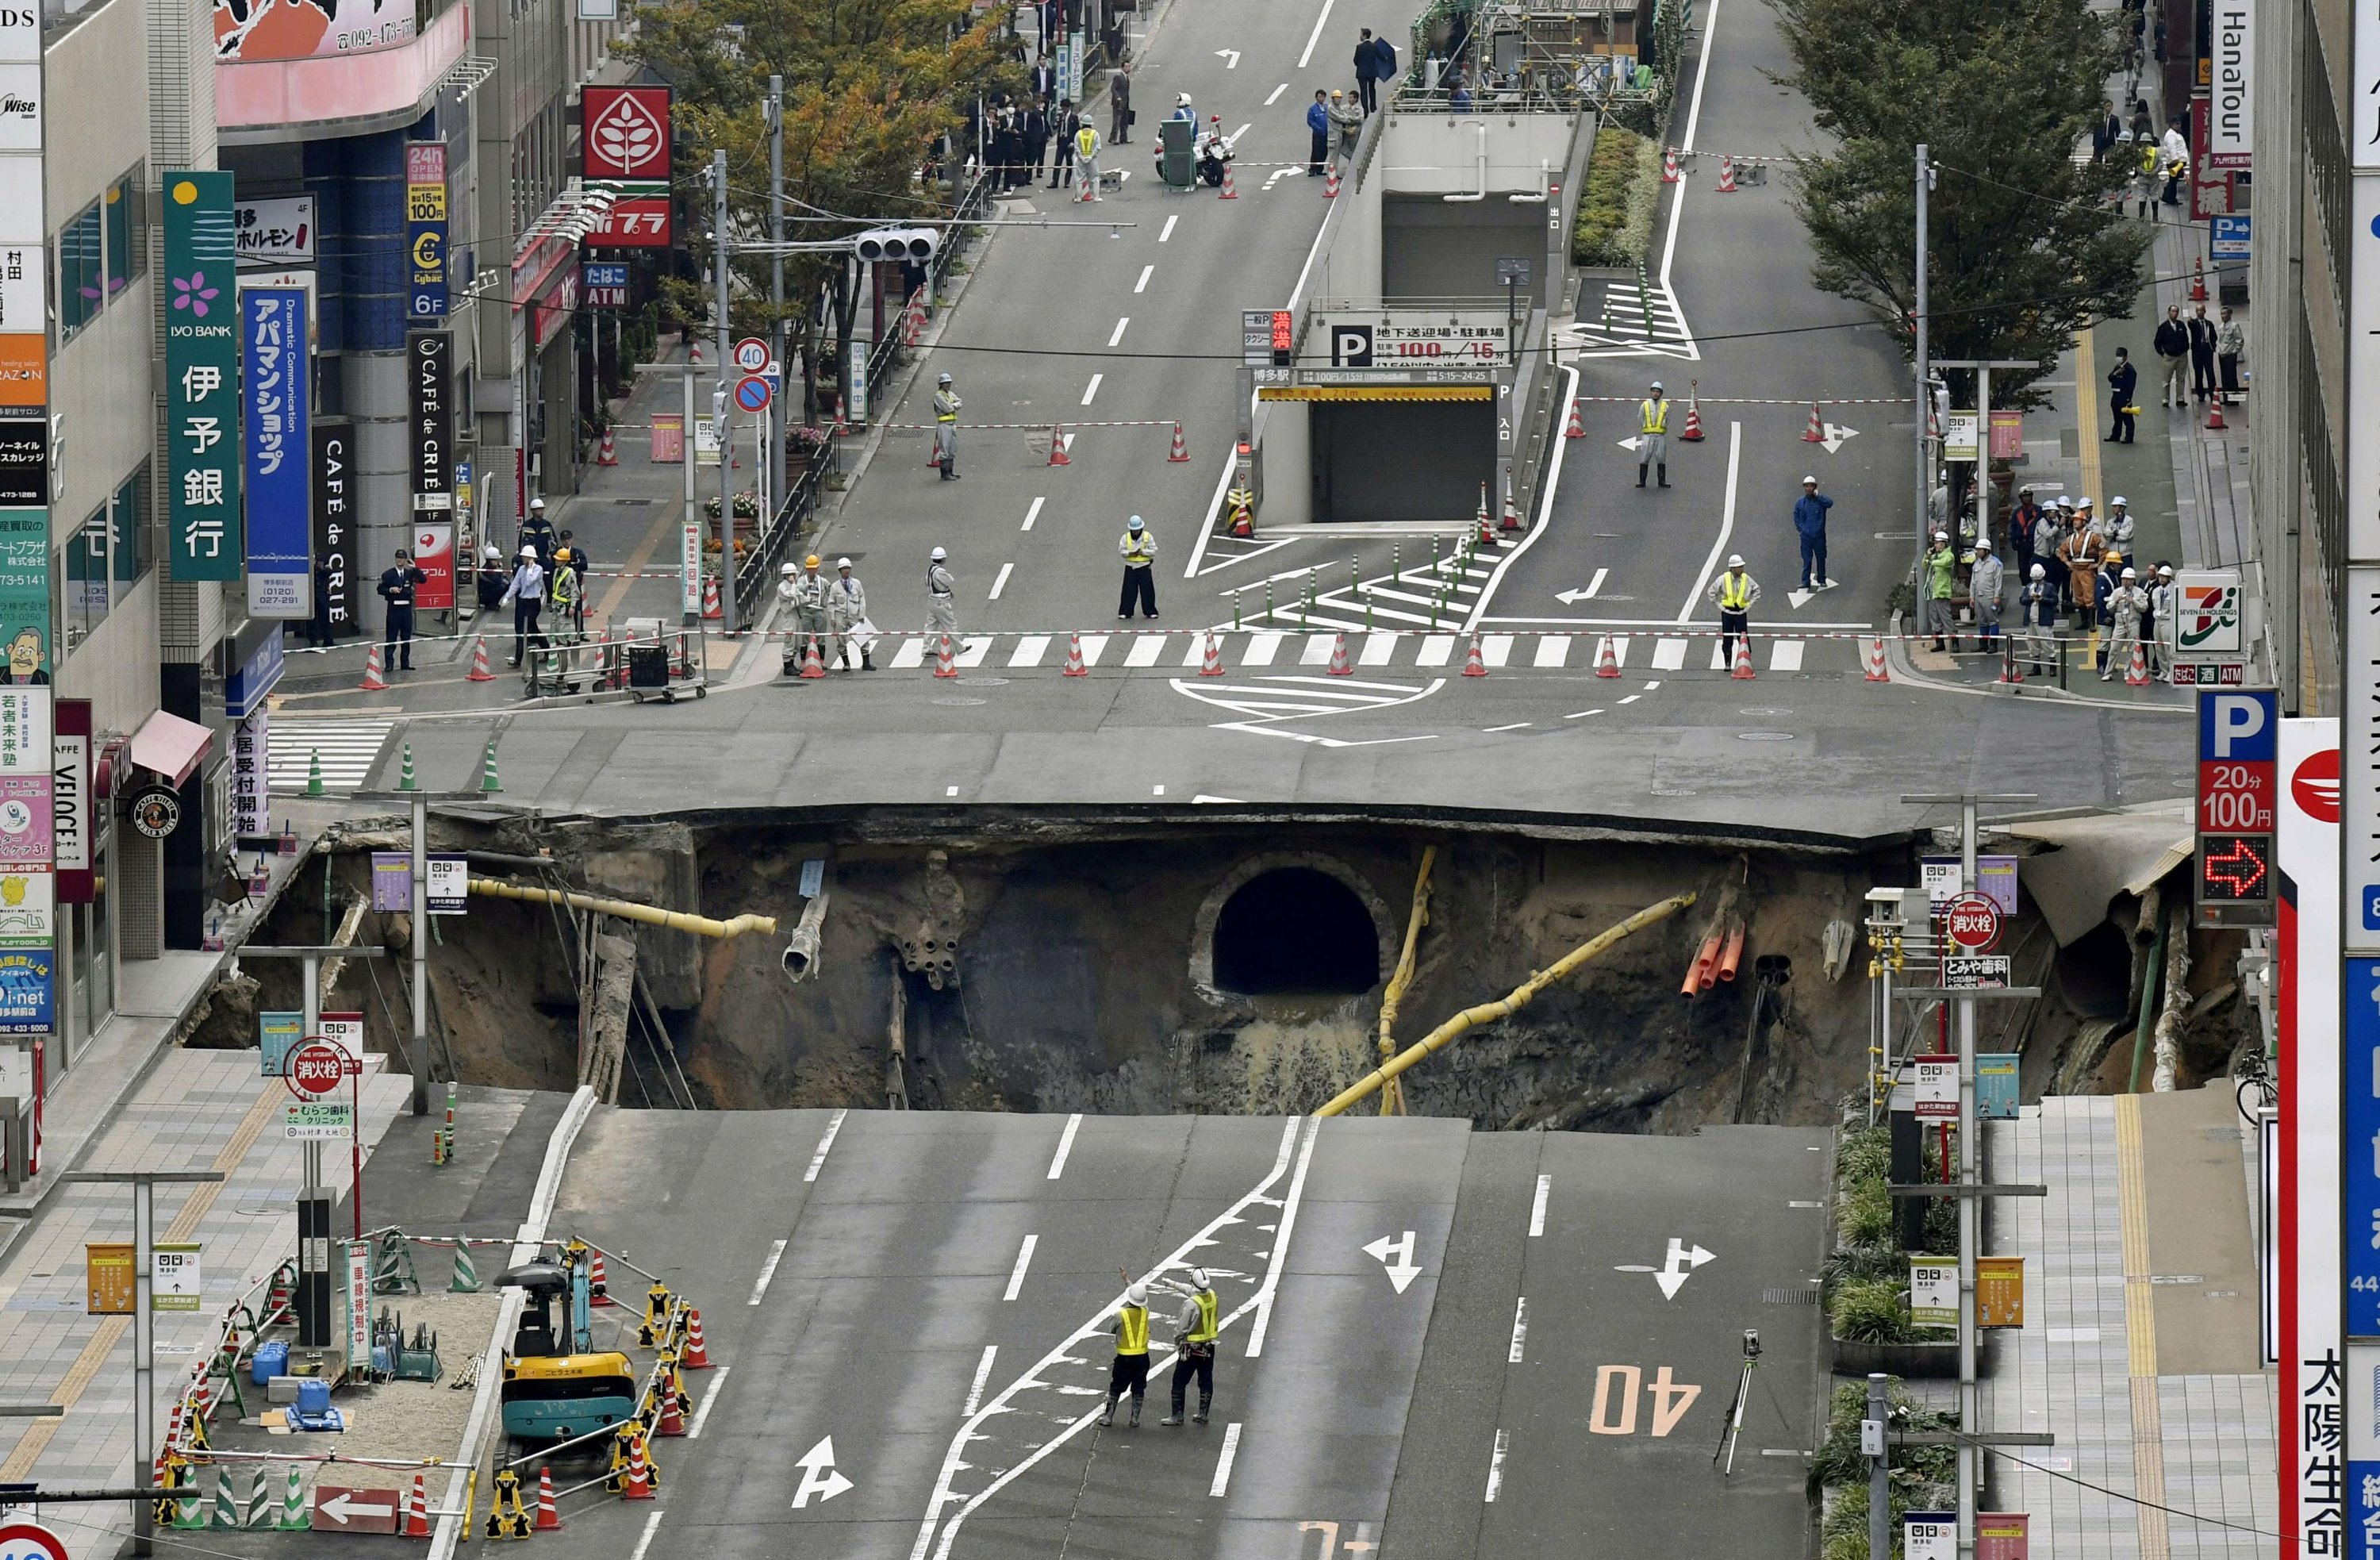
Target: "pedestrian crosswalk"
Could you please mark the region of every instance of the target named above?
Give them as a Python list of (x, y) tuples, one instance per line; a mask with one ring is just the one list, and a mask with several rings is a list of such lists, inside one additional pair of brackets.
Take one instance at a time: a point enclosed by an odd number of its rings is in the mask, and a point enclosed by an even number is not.
[(307, 790), (314, 760), (319, 757), (324, 791), (346, 795), (370, 783), (378, 756), (398, 721), (394, 717), (335, 719), (293, 719), (277, 716), (269, 732), (268, 775), (271, 794), (299, 795)]
[(1598, 306), (1591, 296), (1582, 299), (1578, 320), (1558, 333), (1558, 343), (1579, 358), (1615, 358), (1650, 355), (1692, 360), (1699, 355), (1672, 291), (1658, 283), (1607, 282)]
[[(1231, 629), (1082, 634), (1076, 637), (1085, 667), (1201, 669), (1211, 637), (1220, 661), (1230, 670), (1329, 666), (1343, 642), (1350, 667), (1449, 668), (1467, 663), (1471, 637), (1450, 632), (1358, 628), (1348, 630)], [(1491, 671), (1512, 668), (1550, 671), (1594, 671), (1601, 665), (1608, 644), (1613, 667), (1652, 672), (1732, 671), (1732, 664), (1716, 634), (1706, 630), (1670, 635), (1653, 630), (1609, 632), (1485, 632), (1478, 636), (1481, 663)], [(1755, 673), (1858, 672), (1864, 666), (1860, 637), (1850, 635), (1763, 636), (1751, 640)], [(970, 636), (953, 645), (953, 665), (962, 669), (990, 666), (1015, 670), (1059, 667), (1065, 663), (1069, 636), (1035, 634)], [(888, 664), (894, 669), (920, 669), (931, 661), (929, 637), (904, 639)]]

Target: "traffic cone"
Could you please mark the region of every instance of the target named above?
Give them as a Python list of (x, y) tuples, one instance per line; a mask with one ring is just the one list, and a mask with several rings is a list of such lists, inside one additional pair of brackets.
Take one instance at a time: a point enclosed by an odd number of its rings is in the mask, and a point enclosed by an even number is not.
[(619, 464), (614, 443), (613, 432), (607, 427), (604, 432), (598, 451), (596, 464), (601, 467), (615, 467)]
[(1684, 428), (1681, 435), (1682, 442), (1704, 442), (1705, 433), (1699, 412), (1698, 396), (1695, 392), (1696, 381), (1690, 380), (1690, 396)]
[(1736, 680), (1753, 680), (1755, 676), (1749, 643), (1748, 633), (1738, 637), (1735, 643), (1735, 652), (1730, 676)]
[(1070, 465), (1071, 461), (1063, 440), (1062, 425), (1053, 425), (1052, 442), (1047, 465), (1054, 467)]
[(298, 1464), (292, 1464), (287, 1467), (285, 1493), (277, 1524), (281, 1530), (299, 1530), (310, 1529), (310, 1522), (307, 1509), (305, 1475)]
[(2132, 643), (2124, 678), (2126, 686), (2130, 688), (2141, 688), (2149, 686), (2150, 680), (2143, 644), (2136, 639)]
[(1488, 675), (1483, 660), (1480, 636), (1475, 630), (1472, 636), (1466, 664), (1461, 676), (1467, 677), (1483, 677)]
[(703, 359), (703, 344), (700, 336), (695, 336), (690, 339), (689, 349), (689, 367), (699, 369), (705, 366)]
[(382, 646), (376, 642), (368, 647), (367, 661), (363, 679), (359, 686), (359, 691), (385, 691), (389, 686), (382, 676)]
[(410, 1491), (399, 1537), (427, 1539), (432, 1536), (427, 1512), (425, 1474), (417, 1470)]
[(1183, 423), (1178, 420), (1174, 422), (1172, 447), (1168, 458), (1169, 463), (1188, 463), (1189, 459)]
[(540, 1469), (538, 1505), (532, 1530), (539, 1532), (559, 1530), (565, 1526), (559, 1515), (550, 1466)]
[(1322, 194), (1325, 200), (1335, 199), (1340, 189), (1340, 174), (1335, 163), (1329, 170)]
[(1570, 407), (1564, 436), (1569, 439), (1580, 439), (1585, 436), (1579, 404), (1573, 399)]
[(845, 411), (839, 407), (835, 414), (834, 436), (839, 439), (848, 437), (850, 433)]
[(482, 682), (494, 680), (494, 675), (491, 669), (488, 651), (484, 636), (480, 636), (476, 642), (471, 668), (467, 674), (467, 681)]
[(400, 774), (397, 786), (398, 790), (408, 791), (418, 789), (409, 741), (402, 746)]
[(704, 579), (702, 617), (707, 620), (718, 620), (723, 617), (720, 591), (716, 576), (709, 576)]
[(1226, 675), (1226, 669), (1222, 662), (1219, 638), (1210, 630), (1206, 637), (1205, 651), (1199, 674), (1200, 677), (1219, 677)]
[(2223, 404), (2221, 396), (2217, 395), (2212, 398), (2208, 419), (2204, 429), (2210, 432), (2227, 431), (2228, 425), (2223, 415)]
[(647, 1459), (645, 1441), (643, 1435), (634, 1435), (629, 1441), (629, 1461), (621, 1495), (625, 1501), (650, 1501), (655, 1498), (651, 1470)]
[(1805, 443), (1822, 444), (1826, 441), (1819, 403), (1814, 401), (1811, 406), (1810, 418), (1803, 438)]
[(1883, 640), (1879, 637), (1869, 640), (1864, 672), (1864, 679), (1871, 682), (1890, 682)]
[(662, 1436), (683, 1437), (687, 1432), (679, 1395), (665, 1385), (659, 1391), (659, 1411), (656, 1421), (655, 1433)]
[(709, 1369), (711, 1364), (708, 1358), (698, 1310), (689, 1308), (686, 1345), (679, 1362), (682, 1368), (689, 1370)]
[(1482, 482), (1479, 489), (1480, 496), (1475, 517), (1477, 539), (1483, 542), (1493, 542), (1495, 535), (1489, 514), (1486, 482)]
[(1662, 182), (1666, 184), (1674, 184), (1681, 181), (1677, 151), (1673, 148), (1668, 148), (1664, 150), (1663, 162)]
[(483, 756), (483, 771), (480, 787), (481, 794), (497, 794), (501, 791), (496, 764), (496, 739), (492, 737), (486, 745)]
[(821, 679), (827, 676), (817, 635), (810, 635), (808, 639), (801, 670), (798, 675), (801, 679)]
[(939, 637), (934, 676), (938, 678), (953, 679), (958, 676), (954, 662), (954, 654), (951, 638), (947, 633)]
[(2021, 684), (2025, 680), (2022, 666), (2022, 660), (2014, 652), (2014, 641), (2011, 636), (2004, 652), (2004, 665), (2000, 682), (2012, 685)]
[(1328, 675), (1337, 676), (1352, 676), (1353, 668), (1348, 660), (1346, 636), (1342, 631), (1336, 636), (1328, 668)]
[(1232, 507), (1232, 517), (1228, 534), (1234, 539), (1253, 539), (1255, 535), (1252, 517), (1253, 495), (1245, 488), (1237, 488), (1227, 497)]
[(2204, 258), (2193, 257), (2193, 276), (2189, 297), (2192, 301), (2202, 302), (2208, 300), (2208, 293), (2205, 283)]
[(1723, 155), (1719, 180), (1716, 191), (1724, 193), (1736, 191), (1734, 165), (1731, 155)]
[(1607, 678), (1617, 678), (1621, 675), (1612, 638), (1607, 635), (1600, 641), (1596, 670), (1596, 676)]
[(1522, 529), (1515, 503), (1509, 492), (1504, 500), (1499, 529), (1507, 531), (1516, 531)]
[(1231, 164), (1226, 163), (1224, 175), (1219, 196), (1219, 200), (1229, 201), (1238, 200)]
[(1083, 677), (1088, 675), (1083, 657), (1079, 631), (1070, 635), (1069, 652), (1061, 675), (1069, 677)]

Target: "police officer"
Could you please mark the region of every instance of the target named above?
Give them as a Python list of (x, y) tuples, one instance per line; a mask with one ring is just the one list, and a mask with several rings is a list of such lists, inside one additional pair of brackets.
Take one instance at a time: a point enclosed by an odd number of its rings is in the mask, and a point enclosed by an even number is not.
[(1108, 1328), (1117, 1338), (1106, 1408), (1099, 1423), (1111, 1426), (1117, 1403), (1128, 1389), (1132, 1398), (1130, 1428), (1139, 1428), (1148, 1373), (1149, 1315), (1147, 1307), (1148, 1292), (1146, 1285), (1135, 1282), (1127, 1286), (1125, 1297)]
[(1148, 530), (1141, 516), (1131, 516), (1127, 530), (1119, 542), (1119, 552), (1123, 561), (1123, 580), (1118, 616), (1120, 620), (1130, 620), (1136, 602), (1147, 617), (1153, 620), (1159, 616), (1153, 580), (1153, 561), (1158, 550), (1152, 532)]
[(1638, 468), (1637, 487), (1645, 487), (1648, 465), (1657, 469), (1659, 487), (1670, 487), (1666, 475), (1666, 426), (1669, 406), (1661, 382), (1656, 381), (1651, 384), (1648, 396), (1640, 405), (1640, 442), (1637, 449)]
[(331, 558), (327, 555), (316, 558), (312, 564), (313, 610), (308, 623), (306, 646), (310, 649), (327, 650), (334, 647), (334, 636), (333, 618), (334, 573)]
[(936, 459), (941, 470), (941, 479), (945, 481), (960, 480), (954, 469), (956, 444), (956, 420), (963, 404), (953, 389), (953, 376), (945, 372), (939, 376), (937, 390), (932, 400), (936, 422), (935, 436)]
[(955, 639), (958, 633), (954, 602), (955, 580), (946, 567), (948, 555), (944, 548), (938, 546), (931, 549), (926, 580), (929, 600), (929, 634)]
[(1193, 1420), (1199, 1424), (1208, 1422), (1213, 1394), (1213, 1364), (1220, 1328), (1219, 1299), (1204, 1269), (1194, 1268), (1189, 1271), (1190, 1288), (1168, 1286), (1184, 1296), (1184, 1306), (1177, 1317), (1175, 1341), (1178, 1351), (1171, 1385), (1172, 1412), (1161, 1423), (1171, 1427), (1182, 1424), (1188, 1383), (1195, 1377), (1199, 1384), (1199, 1403)]
[(1725, 570), (1706, 591), (1706, 597), (1719, 607), (1721, 657), (1732, 667), (1736, 640), (1741, 636), (1748, 648), (1749, 610), (1760, 599), (1760, 587), (1747, 573), (1745, 563), (1741, 555), (1730, 555)]
[(426, 580), (426, 572), (415, 566), (410, 551), (401, 548), (395, 553), (395, 563), (381, 575), (376, 590), (386, 603), (384, 661), (387, 671), (410, 670), (410, 653), (414, 632), (414, 611), (417, 587)]
[(545, 576), (535, 544), (526, 542), (520, 548), (512, 579), (497, 604), (513, 604), (515, 611), (515, 651), (507, 664), (516, 668), (521, 665), (533, 640), (540, 649), (546, 643), (539, 624), (545, 597)]
[[(827, 607), (829, 622), (834, 637), (836, 662), (844, 669), (848, 669), (855, 628), (866, 620), (868, 612), (863, 583), (855, 577), (851, 561), (847, 556), (837, 559), (837, 578), (827, 583)], [(863, 642), (858, 646), (862, 670), (872, 670), (871, 643)]]
[(522, 544), (535, 547), (541, 567), (550, 561), (558, 543), (552, 523), (547, 518), (545, 501), (540, 496), (531, 500), (528, 516), (521, 523), (519, 539)]

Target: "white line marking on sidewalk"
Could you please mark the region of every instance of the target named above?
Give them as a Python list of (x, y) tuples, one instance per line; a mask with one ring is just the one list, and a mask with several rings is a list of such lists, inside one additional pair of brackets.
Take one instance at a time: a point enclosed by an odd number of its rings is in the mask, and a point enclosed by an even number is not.
[(1003, 1296), (1003, 1302), (1014, 1301), (1018, 1296), (1038, 1243), (1038, 1233), (1025, 1237)]
[(847, 1115), (847, 1110), (839, 1109), (832, 1115), (804, 1176), (805, 1182), (815, 1181), (842, 1127)]
[(1232, 1421), (1227, 1425), (1214, 1476), (1210, 1487), (1210, 1497), (1220, 1497), (1224, 1495), (1236, 1455), (1242, 1429), (1242, 1421)]
[(713, 1372), (710, 1385), (697, 1408), (696, 1413), (687, 1429), (687, 1439), (698, 1439), (702, 1432), (709, 1414), (719, 1396), (732, 1367), (722, 1365)]
[(1179, 219), (1179, 213), (1174, 213), (1168, 216), (1157, 241), (1162, 243), (1169, 240)]
[(1084, 1118), (1080, 1113), (1069, 1115), (1046, 1176), (1051, 1181), (1061, 1178), (1080, 1126)]
[(983, 1391), (993, 1367), (998, 1351), (997, 1345), (988, 1345), (983, 1350), (962, 1410), (962, 1418), (973, 1417), (978, 1406)]
[(1508, 1354), (1508, 1363), (1522, 1364), (1524, 1359), (1524, 1345), (1527, 1330), (1527, 1303), (1525, 1296), (1517, 1297), (1515, 1317), (1512, 1332)]
[[(1530, 1238), (1542, 1237), (1552, 1178), (1551, 1174), (1540, 1174), (1536, 1180), (1528, 1232)], [(1595, 713), (1600, 712), (1589, 711), (1581, 713)]]
[(1014, 567), (1013, 562), (1003, 563), (996, 577), (995, 581), (989, 593), (989, 600), (998, 600)]
[(771, 1242), (771, 1247), (747, 1304), (757, 1307), (761, 1301), (776, 1270), (788, 1243), (784, 1238)]
[(1287, 1191), (1264, 1285), (1252, 1303), (1258, 1307), (1245, 1358), (1254, 1359), (1261, 1356), (1280, 1278), (1302, 1199), (1303, 1189), (1320, 1128), (1318, 1118), (1310, 1126)]
[(1021, 528), (1021, 531), (1029, 532), (1032, 529), (1046, 502), (1046, 495), (1036, 497), (1031, 503)]
[(1091, 377), (1079, 405), (1085, 407), (1090, 406), (1103, 379), (1103, 373), (1095, 372)]
[(664, 1511), (657, 1510), (648, 1515), (641, 1535), (630, 1553), (629, 1560), (644, 1560), (664, 1515)]
[(1144, 292), (1153, 274), (1154, 266), (1153, 262), (1144, 266), (1133, 290), (1135, 295)]
[(1276, 88), (1265, 100), (1264, 106), (1269, 107), (1272, 106), (1288, 89), (1288, 83), (1284, 82)]
[(1119, 346), (1130, 323), (1130, 316), (1124, 316), (1120, 318), (1111, 335), (1109, 345), (1111, 348)]
[(1727, 482), (1721, 525), (1695, 582), (1691, 588), (1676, 620), (1681, 623), (1689, 621), (1703, 600), (1706, 584), (1726, 551), (1734, 526), (1742, 443), (1742, 424), (1732, 420), (1730, 424), (1730, 445)]
[(1298, 61), (1298, 69), (1305, 70), (1318, 42), (1320, 33), (1328, 20), (1334, 0), (1324, 0), (1312, 33)]
[(1500, 1428), (1496, 1432), (1484, 1498), (1486, 1503), (1493, 1504), (1500, 1494), (1503, 1466), (1508, 1447), (1508, 1432)]

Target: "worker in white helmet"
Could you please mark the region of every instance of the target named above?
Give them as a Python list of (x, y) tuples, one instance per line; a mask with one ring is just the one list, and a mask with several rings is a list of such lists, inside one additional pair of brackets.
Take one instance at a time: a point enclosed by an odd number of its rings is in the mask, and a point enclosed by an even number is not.
[(1133, 515), (1118, 545), (1123, 567), (1118, 615), (1120, 620), (1130, 620), (1136, 604), (1148, 619), (1158, 618), (1153, 566), (1158, 548), (1153, 534), (1140, 515)]
[(956, 445), (957, 417), (964, 404), (954, 391), (953, 375), (945, 372), (939, 375), (932, 404), (935, 420), (935, 460), (943, 481), (960, 480), (954, 469)]
[(1741, 555), (1730, 555), (1725, 569), (1706, 591), (1706, 598), (1718, 607), (1722, 660), (1732, 665), (1736, 640), (1740, 635), (1748, 645), (1749, 610), (1760, 599), (1760, 587), (1746, 571), (1745, 561)]
[(1648, 467), (1657, 468), (1659, 487), (1670, 487), (1666, 475), (1667, 421), (1669, 407), (1662, 384), (1658, 380), (1651, 383), (1647, 396), (1640, 405), (1639, 441), (1636, 449), (1638, 470), (1637, 487), (1645, 487)]
[(836, 577), (826, 583), (829, 625), (834, 638), (834, 658), (838, 666), (848, 671), (851, 650), (857, 648), (863, 670), (873, 670), (871, 653), (873, 631), (867, 622), (868, 615), (864, 585), (854, 574), (852, 561), (846, 556), (836, 559)]
[(1213, 1368), (1220, 1326), (1220, 1303), (1206, 1269), (1194, 1267), (1189, 1270), (1187, 1286), (1168, 1282), (1163, 1286), (1184, 1299), (1175, 1323), (1176, 1359), (1171, 1385), (1171, 1414), (1160, 1422), (1170, 1427), (1182, 1425), (1188, 1383), (1195, 1376), (1199, 1387), (1199, 1403), (1193, 1418), (1196, 1423), (1208, 1423), (1213, 1394)]
[(1099, 1421), (1103, 1427), (1112, 1424), (1117, 1403), (1128, 1389), (1132, 1397), (1129, 1427), (1139, 1428), (1149, 1368), (1149, 1321), (1147, 1285), (1135, 1281), (1128, 1286), (1122, 1302), (1106, 1329), (1116, 1336), (1116, 1351), (1111, 1371), (1106, 1408)]
[(527, 542), (520, 547), (512, 580), (497, 605), (511, 603), (515, 610), (515, 651), (508, 664), (515, 668), (520, 666), (533, 640), (540, 648), (546, 643), (539, 623), (546, 593), (545, 575), (536, 545)]
[(937, 546), (931, 549), (926, 580), (929, 600), (929, 635), (955, 639), (959, 632), (954, 602), (955, 581), (947, 567), (948, 555), (944, 548)]

